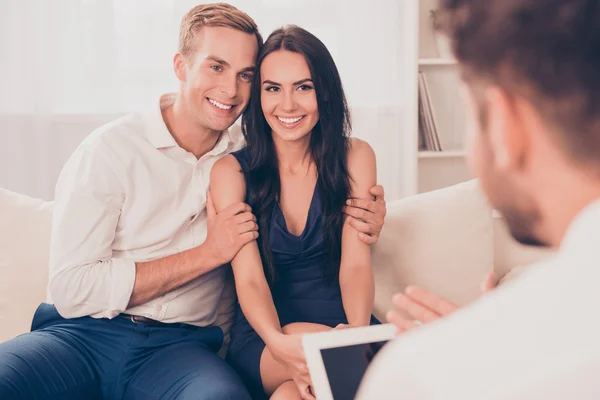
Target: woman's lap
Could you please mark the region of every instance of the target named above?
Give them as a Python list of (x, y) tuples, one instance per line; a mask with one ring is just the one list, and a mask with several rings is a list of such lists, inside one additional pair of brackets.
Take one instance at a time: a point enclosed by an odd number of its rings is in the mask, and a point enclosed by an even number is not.
[(256, 332), (252, 332), (245, 335), (243, 342), (232, 339), (227, 354), (227, 360), (242, 378), (253, 398), (258, 399), (264, 396), (264, 392), (260, 372), (260, 362), (263, 351), (266, 347), (264, 342)]

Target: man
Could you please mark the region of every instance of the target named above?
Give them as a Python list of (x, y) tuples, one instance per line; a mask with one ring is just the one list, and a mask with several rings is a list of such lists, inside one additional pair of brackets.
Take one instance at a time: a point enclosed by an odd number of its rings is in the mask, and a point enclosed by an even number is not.
[[(248, 204), (236, 203), (216, 216), (207, 201), (210, 169), (216, 160), (244, 145), (238, 128), (229, 129), (248, 104), (255, 61), (262, 39), (252, 18), (226, 3), (196, 6), (182, 20), (178, 53), (174, 59), (175, 73), (180, 82), (180, 94), (162, 96), (159, 107), (147, 114), (126, 116), (97, 130), (86, 138), (66, 164), (57, 183), (51, 248), (49, 293), (55, 306), (44, 304), (37, 310), (30, 333), (0, 345), (0, 398), (104, 399), (249, 399), (249, 395), (237, 375), (217, 354), (231, 324), (234, 303), (233, 286), (227, 279), (227, 265), (243, 245), (257, 238), (257, 226)], [(381, 192), (379, 200), (347, 212), (365, 215), (353, 222), (370, 243), (376, 240), (386, 211)]]
[[(596, 0), (443, 0), (440, 5), (443, 16), (441, 27), (451, 38), (464, 80), (475, 128), (470, 134), (470, 161), (492, 205), (503, 214), (513, 236), (522, 243), (551, 246), (559, 249), (556, 257), (531, 267), (520, 276), (487, 294), (473, 305), (432, 324), (401, 335), (379, 353), (366, 376), (360, 391), (359, 399), (600, 399), (600, 324), (597, 317), (600, 275), (599, 251), (600, 227), (600, 96), (600, 5)], [(396, 298), (396, 302), (418, 320), (434, 319), (453, 310), (453, 306), (417, 288), (410, 288), (407, 293)], [(398, 314), (391, 317), (403, 329), (410, 328)]]

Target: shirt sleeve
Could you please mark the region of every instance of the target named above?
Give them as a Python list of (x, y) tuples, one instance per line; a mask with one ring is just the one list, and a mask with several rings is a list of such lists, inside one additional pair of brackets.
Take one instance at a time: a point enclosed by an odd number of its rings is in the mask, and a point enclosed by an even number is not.
[(50, 250), (49, 294), (59, 313), (66, 318), (89, 316), (112, 318), (126, 309), (133, 290), (135, 279), (135, 261), (126, 259), (113, 257), (112, 247), (123, 202), (125, 198), (125, 191), (119, 177), (122, 172), (108, 147), (98, 140), (77, 149), (62, 169), (56, 187)]

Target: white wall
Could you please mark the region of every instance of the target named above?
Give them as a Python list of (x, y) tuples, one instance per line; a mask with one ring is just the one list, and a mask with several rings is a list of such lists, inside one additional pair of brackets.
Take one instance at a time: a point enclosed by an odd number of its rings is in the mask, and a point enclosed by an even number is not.
[[(159, 94), (178, 88), (170, 65), (176, 48), (179, 23), (184, 13), (199, 2), (188, 0), (7, 0), (0, 4), (0, 106), (0, 187), (47, 199), (53, 199), (53, 188), (60, 169), (77, 144), (96, 127), (118, 115), (152, 106)], [(413, 1), (384, 0), (360, 1), (325, 0), (239, 0), (230, 2), (254, 17), (265, 37), (274, 29), (285, 24), (294, 23), (314, 33), (327, 45), (338, 65), (354, 117), (354, 135), (370, 142), (377, 154), (379, 182), (385, 185), (388, 201), (404, 196), (404, 171), (407, 167), (401, 156), (403, 147), (413, 143), (403, 125), (414, 115), (411, 109), (416, 55), (415, 16), (411, 11)]]

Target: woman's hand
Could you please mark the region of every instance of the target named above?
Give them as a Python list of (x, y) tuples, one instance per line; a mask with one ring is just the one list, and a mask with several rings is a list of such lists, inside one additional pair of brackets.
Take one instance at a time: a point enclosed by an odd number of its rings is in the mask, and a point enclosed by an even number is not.
[(312, 384), (310, 377), (302, 344), (302, 334), (281, 334), (267, 346), (273, 358), (278, 362), (287, 368), (291, 378), (294, 380), (303, 399), (314, 399), (311, 388)]
[(341, 323), (336, 326), (335, 326), (334, 330), (340, 330), (352, 328), (355, 326), (348, 324)]

